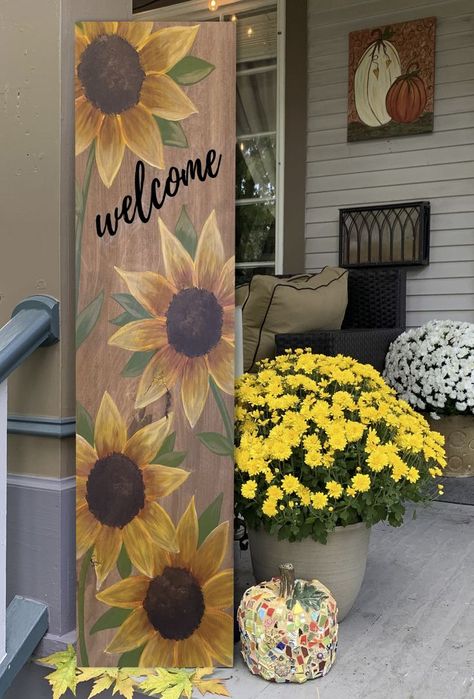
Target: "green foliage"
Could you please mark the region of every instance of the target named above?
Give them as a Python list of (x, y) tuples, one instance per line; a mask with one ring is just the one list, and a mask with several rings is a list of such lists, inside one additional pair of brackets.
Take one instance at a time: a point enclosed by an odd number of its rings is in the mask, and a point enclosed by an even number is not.
[(94, 426), (92, 418), (86, 409), (78, 402), (76, 404), (76, 432), (81, 436), (92, 446), (94, 445)]
[(129, 609), (115, 608), (111, 607), (95, 622), (90, 631), (91, 635), (107, 629), (118, 628), (127, 619), (131, 612)]
[(104, 298), (104, 291), (102, 290), (79, 314), (76, 321), (76, 348), (79, 348), (91, 333), (95, 326), (99, 318), (102, 309)]
[(176, 237), (178, 238), (183, 246), (194, 260), (194, 258), (197, 247), (197, 242), (198, 240), (197, 233), (188, 214), (185, 206), (183, 206), (181, 210), (179, 218), (176, 225), (175, 232)]
[(132, 565), (126, 549), (123, 543), (121, 549), (117, 562), (117, 568), (120, 575), (122, 579), (127, 578), (131, 575), (132, 569)]
[(186, 56), (174, 66), (168, 73), (169, 76), (178, 83), (182, 85), (192, 85), (197, 83), (205, 78), (215, 69), (214, 65), (204, 60), (194, 56)]
[(220, 493), (210, 505), (206, 509), (199, 518), (199, 529), (198, 546), (200, 546), (205, 539), (218, 525), (220, 521), (223, 498), (223, 493)]
[(328, 596), (321, 590), (310, 584), (307, 584), (300, 580), (298, 580), (295, 585), (292, 597), (287, 600), (287, 606), (289, 610), (293, 609), (296, 603), (300, 603), (303, 608), (307, 610), (318, 608), (322, 600)]
[(116, 293), (111, 295), (118, 304), (136, 320), (150, 318), (153, 316), (129, 293)]
[(163, 143), (168, 146), (183, 148), (188, 147), (188, 141), (182, 126), (179, 121), (170, 121), (157, 116), (154, 116), (159, 128)]
[(213, 453), (222, 456), (233, 456), (234, 450), (233, 444), (226, 436), (214, 432), (197, 433), (198, 440), (199, 439), (203, 445)]
[(134, 352), (120, 373), (123, 377), (130, 378), (141, 375), (149, 362), (156, 352), (152, 349), (151, 351), (139, 352)]

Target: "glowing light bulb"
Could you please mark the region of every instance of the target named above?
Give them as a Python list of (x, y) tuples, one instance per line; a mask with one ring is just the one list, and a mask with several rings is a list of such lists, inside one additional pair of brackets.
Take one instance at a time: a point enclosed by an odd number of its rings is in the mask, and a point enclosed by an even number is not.
[(234, 13), (231, 18), (232, 23), (233, 22), (237, 22), (237, 17)]
[(251, 27), (250, 26), (247, 30), (247, 36), (250, 37), (253, 35), (253, 28)]
[(216, 11), (218, 8), (218, 4), (217, 0), (209, 0), (208, 7), (210, 11)]

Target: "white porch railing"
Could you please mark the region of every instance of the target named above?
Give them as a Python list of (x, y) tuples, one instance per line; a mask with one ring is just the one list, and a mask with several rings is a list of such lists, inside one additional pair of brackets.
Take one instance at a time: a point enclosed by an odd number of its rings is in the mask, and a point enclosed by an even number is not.
[(7, 399), (8, 395), (7, 384), (8, 376), (28, 357), (40, 346), (52, 344), (59, 340), (59, 301), (47, 296), (34, 296), (26, 299), (14, 309), (11, 319), (0, 330), (0, 696), (2, 696), (47, 630), (47, 606), (43, 603), (16, 596), (6, 609), (6, 562), (7, 540), (7, 440), (8, 420)]

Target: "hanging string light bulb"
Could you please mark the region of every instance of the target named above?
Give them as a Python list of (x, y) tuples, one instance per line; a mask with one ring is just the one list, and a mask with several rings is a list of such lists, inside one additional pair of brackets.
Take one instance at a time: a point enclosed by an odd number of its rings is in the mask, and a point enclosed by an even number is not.
[(250, 37), (253, 35), (253, 29), (250, 25), (250, 27), (248, 27), (247, 32), (247, 36)]
[(212, 12), (216, 11), (218, 8), (218, 1), (216, 0), (209, 0), (208, 5), (208, 9)]
[(231, 21), (235, 23), (236, 21), (237, 23), (237, 17), (234, 13), (231, 18)]

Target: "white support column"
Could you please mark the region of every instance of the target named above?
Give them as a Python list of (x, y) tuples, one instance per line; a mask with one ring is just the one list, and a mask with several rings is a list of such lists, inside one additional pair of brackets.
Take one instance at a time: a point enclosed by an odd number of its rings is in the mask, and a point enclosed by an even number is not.
[(7, 379), (0, 383), (0, 663), (6, 655), (6, 542), (7, 524), (6, 520), (7, 498)]

